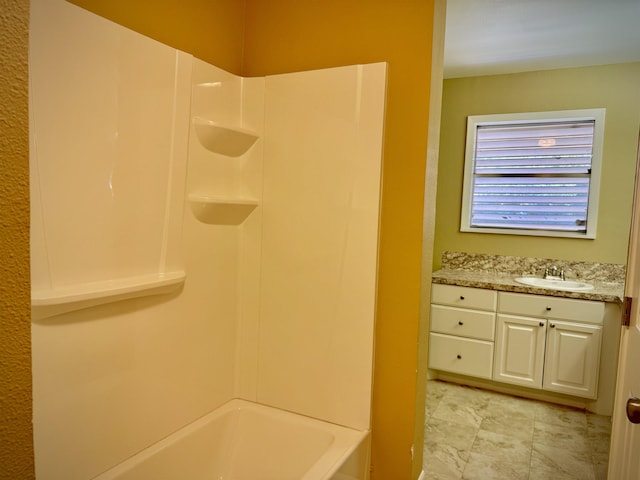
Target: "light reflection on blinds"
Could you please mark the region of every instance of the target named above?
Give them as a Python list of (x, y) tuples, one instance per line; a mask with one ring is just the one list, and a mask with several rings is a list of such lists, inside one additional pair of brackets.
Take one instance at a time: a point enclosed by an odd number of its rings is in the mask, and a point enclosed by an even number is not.
[(575, 122), (477, 126), (471, 227), (488, 227), (568, 231), (585, 233), (592, 161), (593, 139), (595, 121), (589, 120)]

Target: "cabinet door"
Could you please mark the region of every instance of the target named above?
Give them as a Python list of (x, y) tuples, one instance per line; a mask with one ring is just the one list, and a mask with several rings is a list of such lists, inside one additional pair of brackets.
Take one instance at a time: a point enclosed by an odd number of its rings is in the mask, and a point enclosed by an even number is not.
[(549, 319), (543, 389), (558, 392), (589, 398), (597, 398), (597, 388), (602, 330), (602, 326), (578, 324), (553, 320)]
[(546, 320), (502, 314), (498, 314), (495, 349), (493, 380), (513, 384), (536, 388), (541, 388), (542, 384), (545, 346)]

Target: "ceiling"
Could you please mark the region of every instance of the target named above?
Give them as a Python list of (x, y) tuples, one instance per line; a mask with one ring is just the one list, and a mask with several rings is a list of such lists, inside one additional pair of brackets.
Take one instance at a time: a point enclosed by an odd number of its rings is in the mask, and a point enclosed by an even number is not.
[(445, 40), (445, 78), (499, 74), (539, 70), (640, 61), (640, 0), (447, 0), (447, 14)]

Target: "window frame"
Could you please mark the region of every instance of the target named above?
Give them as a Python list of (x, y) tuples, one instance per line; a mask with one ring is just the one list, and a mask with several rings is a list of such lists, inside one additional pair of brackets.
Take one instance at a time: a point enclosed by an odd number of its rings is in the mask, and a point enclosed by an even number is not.
[[(467, 123), (463, 188), (461, 212), (460, 231), (467, 233), (481, 233), (589, 239), (596, 239), (598, 212), (606, 108), (597, 109), (589, 109), (498, 114), (467, 116)], [(553, 122), (594, 120), (594, 129), (592, 151), (592, 158), (587, 211), (587, 232), (573, 232), (548, 229), (526, 229), (471, 226), (471, 220), (473, 187), (475, 175), (474, 171), (476, 143), (476, 134), (478, 126), (495, 125), (511, 125), (547, 122)]]

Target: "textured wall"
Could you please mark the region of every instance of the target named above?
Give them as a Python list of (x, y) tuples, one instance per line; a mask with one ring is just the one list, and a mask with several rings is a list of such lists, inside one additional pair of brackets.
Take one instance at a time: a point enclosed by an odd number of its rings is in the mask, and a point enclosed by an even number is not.
[(25, 0), (0, 0), (0, 56), (2, 63), (0, 70), (0, 167), (3, 175), (0, 184), (0, 438), (0, 479), (25, 479), (34, 478), (32, 429), (30, 334), (29, 234), (28, 114), (28, 84), (27, 61), (29, 1)]

